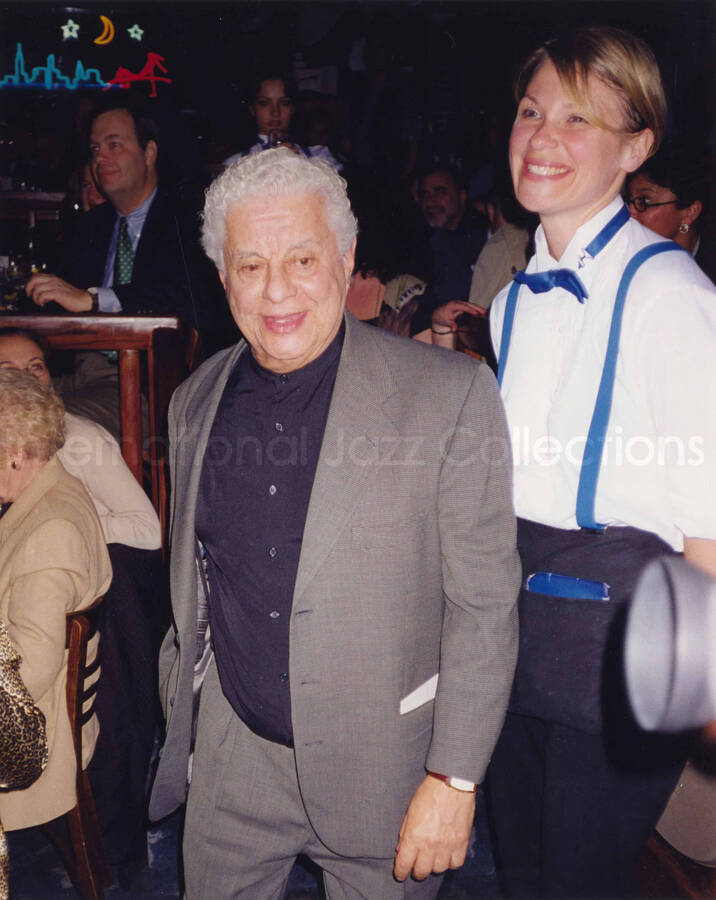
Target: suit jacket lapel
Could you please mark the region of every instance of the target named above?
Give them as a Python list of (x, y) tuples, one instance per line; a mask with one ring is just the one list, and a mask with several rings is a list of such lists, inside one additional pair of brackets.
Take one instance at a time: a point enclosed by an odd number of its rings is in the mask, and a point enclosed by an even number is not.
[[(218, 365), (199, 381), (186, 399), (180, 418), (176, 424), (176, 482), (173, 495), (172, 553), (179, 563), (172, 567), (172, 594), (176, 597), (183, 596), (190, 585), (194, 584), (195, 548), (196, 544), (195, 523), (198, 494), (204, 456), (218, 406), (228, 378), (240, 354), (247, 345), (241, 340), (238, 345), (225, 355)], [(191, 589), (186, 603), (177, 604), (175, 613), (184, 615), (184, 620), (176, 623), (180, 632), (187, 630), (193, 633), (196, 627), (196, 593)]]
[(365, 482), (379, 461), (382, 438), (398, 435), (398, 430), (382, 404), (397, 391), (396, 380), (385, 355), (373, 336), (372, 327), (363, 325), (347, 313), (346, 318), (346, 333), (308, 509), (294, 594), (294, 604), (319, 569), (353, 511)]
[(151, 275), (155, 262), (155, 251), (158, 239), (166, 233), (172, 214), (168, 200), (158, 191), (148, 211), (142, 230), (141, 238), (138, 243), (133, 270), (133, 279), (142, 280), (142, 274)]
[(61, 274), (72, 283), (81, 286), (101, 286), (103, 283), (108, 251), (117, 218), (117, 212), (111, 203), (107, 202), (85, 214), (86, 218), (82, 220), (82, 225), (73, 243), (71, 258)]

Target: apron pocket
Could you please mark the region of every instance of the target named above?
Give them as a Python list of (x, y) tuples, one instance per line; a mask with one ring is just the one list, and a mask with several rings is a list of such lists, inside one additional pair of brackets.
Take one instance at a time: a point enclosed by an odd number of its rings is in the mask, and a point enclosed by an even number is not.
[(612, 642), (611, 633), (618, 611), (624, 606), (620, 602), (559, 597), (528, 591), (522, 588), (519, 599), (520, 636), (517, 669), (509, 708), (511, 712), (532, 716), (591, 733), (600, 732), (602, 724), (602, 675), (604, 666), (619, 666), (619, 654), (609, 652)]

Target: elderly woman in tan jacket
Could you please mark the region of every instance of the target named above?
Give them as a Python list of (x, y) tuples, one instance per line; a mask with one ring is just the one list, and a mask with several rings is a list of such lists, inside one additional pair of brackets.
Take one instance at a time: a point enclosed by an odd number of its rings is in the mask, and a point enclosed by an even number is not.
[[(65, 648), (66, 613), (90, 606), (110, 586), (111, 568), (103, 535), (94, 507), (84, 487), (64, 470), (55, 455), (64, 443), (63, 405), (52, 390), (30, 375), (14, 370), (1, 370), (0, 375), (0, 502), (4, 511), (0, 522), (0, 616), (7, 624), (9, 634), (22, 659), (20, 675), (46, 720), (49, 757), (45, 771), (29, 789), (0, 794), (0, 819), (7, 831), (44, 823), (70, 810), (75, 804), (75, 763), (65, 697), (67, 659)], [(92, 756), (98, 729), (95, 717), (85, 727), (85, 765)]]

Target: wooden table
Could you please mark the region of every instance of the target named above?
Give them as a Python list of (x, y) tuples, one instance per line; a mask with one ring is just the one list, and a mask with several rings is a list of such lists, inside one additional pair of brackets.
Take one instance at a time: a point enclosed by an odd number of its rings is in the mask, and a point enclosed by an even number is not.
[(60, 216), (60, 209), (66, 194), (59, 192), (25, 191), (5, 191), (0, 193), (0, 218), (21, 221), (30, 228), (35, 228), (37, 221), (58, 221)]
[[(117, 350), (119, 358), (120, 413), (123, 457), (139, 483), (143, 484), (143, 462), (145, 455), (150, 469), (150, 494), (161, 521), (165, 535), (167, 484), (165, 461), (166, 439), (165, 418), (171, 394), (185, 375), (185, 350), (187, 339), (178, 317), (149, 315), (135, 316), (106, 314), (98, 315), (48, 314), (4, 314), (0, 315), (0, 327), (24, 328), (42, 334), (49, 347), (66, 350)], [(141, 395), (141, 353), (146, 353), (149, 412), (149, 434), (143, 435)]]

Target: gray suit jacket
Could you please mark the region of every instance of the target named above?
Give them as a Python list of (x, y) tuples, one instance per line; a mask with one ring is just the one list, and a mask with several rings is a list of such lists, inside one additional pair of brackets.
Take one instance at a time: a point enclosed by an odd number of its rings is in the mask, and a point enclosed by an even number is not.
[[(519, 576), (511, 493), (512, 464), (504, 415), (495, 380), (487, 367), (458, 354), (392, 336), (346, 315), (347, 329), (307, 515), (294, 595), (290, 639), (290, 675), (295, 754), (301, 792), (314, 830), (333, 851), (352, 856), (392, 856), (401, 819), (427, 769), (480, 782), (502, 724), (514, 668), (517, 636), (516, 604)], [(170, 457), (173, 475), (171, 582), (174, 624), (163, 644), (159, 670), (168, 728), (149, 811), (154, 819), (166, 815), (184, 801), (192, 718), (192, 679), (197, 646), (197, 597), (202, 589), (196, 562), (195, 510), (203, 455), (225, 382), (245, 344), (213, 356), (175, 393), (170, 410)]]

